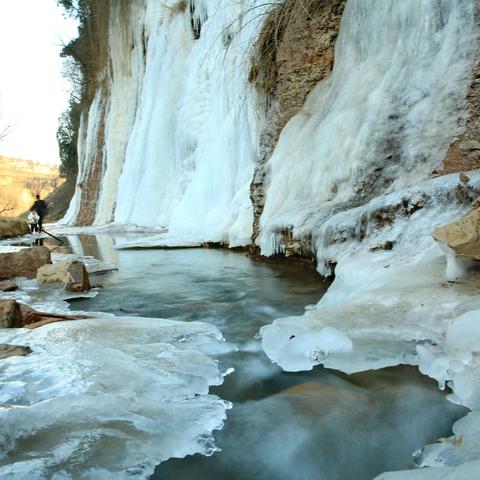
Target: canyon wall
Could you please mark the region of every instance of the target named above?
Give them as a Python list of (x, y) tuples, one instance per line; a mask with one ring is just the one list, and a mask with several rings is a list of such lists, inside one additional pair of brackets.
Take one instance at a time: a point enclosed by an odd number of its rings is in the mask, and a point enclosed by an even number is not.
[(474, 0), (444, 0), (437, 2), (362, 0), (288, 0), (267, 5), (257, 0), (246, 0), (229, 5), (218, 0), (109, 2), (91, 0), (89, 28), (84, 28), (77, 46), (88, 58), (95, 58), (89, 77), (78, 148), (80, 162), (76, 193), (64, 221), (71, 224), (115, 224), (145, 227), (168, 227), (170, 234), (203, 242), (220, 242), (232, 246), (249, 245), (267, 255), (279, 253), (322, 257), (325, 274), (336, 261), (319, 253), (321, 227), (333, 214), (363, 205), (379, 195), (389, 194), (438, 175), (473, 169), (480, 166), (478, 78), (478, 8)]

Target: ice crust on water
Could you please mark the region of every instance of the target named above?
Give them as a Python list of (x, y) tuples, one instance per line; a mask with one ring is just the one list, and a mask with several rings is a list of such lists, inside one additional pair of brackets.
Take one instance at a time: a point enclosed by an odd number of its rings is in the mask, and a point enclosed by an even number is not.
[(188, 248), (201, 247), (202, 242), (206, 242), (209, 240), (200, 240), (198, 236), (174, 235), (170, 233), (163, 233), (156, 235), (149, 235), (140, 239), (130, 240), (124, 240), (116, 243), (115, 248), (121, 250), (121, 249), (142, 248)]
[[(445, 277), (445, 260), (441, 250), (430, 235), (435, 226), (445, 224), (467, 212), (469, 208), (452, 200), (460, 184), (456, 174), (425, 181), (413, 188), (374, 199), (365, 205), (334, 215), (319, 228), (316, 249), (321, 273), (328, 273), (328, 260), (336, 262), (335, 281), (315, 308), (309, 307), (300, 322), (296, 317), (279, 319), (262, 329), (263, 345), (268, 355), (284, 369), (292, 369), (303, 349), (291, 345), (300, 342), (304, 336), (297, 338), (298, 332), (318, 335), (329, 326), (340, 331), (353, 341), (353, 351), (333, 352), (321, 362), (332, 367), (342, 361), (341, 369), (351, 373), (368, 368), (378, 368), (399, 363), (416, 363), (412, 358), (417, 356), (415, 342), (441, 342), (445, 334), (448, 321), (468, 311), (480, 308), (475, 283), (448, 284)], [(382, 227), (374, 221), (378, 211), (393, 211), (391, 221)], [(421, 199), (421, 208), (409, 215), (401, 210), (396, 213), (396, 205), (414, 204)], [(371, 246), (384, 244), (388, 241), (394, 244), (393, 250), (371, 252)], [(478, 188), (480, 184), (480, 173), (471, 173), (471, 186)], [(318, 363), (314, 354), (310, 359), (309, 369)], [(359, 237), (359, 228), (364, 228), (363, 242)], [(313, 345), (307, 345), (304, 352), (315, 350)]]
[(0, 451), (0, 477), (20, 479), (67, 478), (148, 478), (156, 464), (173, 456), (180, 457), (195, 453), (211, 454), (215, 449), (211, 432), (221, 427), (229, 404), (215, 396), (208, 394), (209, 386), (223, 383), (223, 373), (208, 355), (224, 349), (220, 333), (214, 326), (195, 322), (187, 323), (156, 319), (105, 317), (96, 319), (48, 325), (36, 330), (3, 330), (0, 334), (2, 343), (29, 344), (34, 352), (26, 357), (12, 357), (3, 361), (0, 367)]
[[(456, 174), (427, 181), (407, 190), (376, 198), (364, 206), (337, 214), (327, 221), (319, 231), (316, 245), (318, 258), (330, 259), (337, 262), (334, 283), (315, 308), (309, 307), (302, 318), (296, 317), (277, 319), (272, 325), (262, 328), (262, 345), (268, 356), (285, 370), (295, 371), (313, 368), (317, 364), (351, 373), (401, 364), (418, 365), (421, 372), (437, 380), (441, 389), (447, 384), (454, 390), (448, 397), (454, 402), (466, 406), (475, 411), (454, 425), (454, 438), (425, 448), (424, 452), (418, 454), (417, 463), (423, 467), (434, 467), (411, 472), (386, 474), (379, 477), (384, 480), (410, 478), (480, 478), (480, 443), (478, 439), (478, 413), (480, 405), (480, 365), (478, 360), (480, 351), (480, 276), (477, 269), (467, 271), (467, 277), (447, 282), (445, 255), (430, 235), (433, 228), (461, 217), (469, 208), (454, 201), (455, 194), (462, 186)], [(382, 209), (389, 211), (403, 199), (422, 198), (421, 207), (412, 214), (395, 213), (394, 220), (383, 226), (363, 222), (365, 237), (361, 240), (356, 235), (363, 218), (370, 219)], [(331, 330), (342, 333), (341, 342), (333, 346), (328, 354), (323, 350), (321, 339)], [(372, 246), (385, 244), (386, 240), (393, 243), (393, 250), (370, 251)], [(480, 172), (471, 173), (471, 188), (479, 188)], [(344, 349), (345, 339), (351, 340), (351, 349)]]

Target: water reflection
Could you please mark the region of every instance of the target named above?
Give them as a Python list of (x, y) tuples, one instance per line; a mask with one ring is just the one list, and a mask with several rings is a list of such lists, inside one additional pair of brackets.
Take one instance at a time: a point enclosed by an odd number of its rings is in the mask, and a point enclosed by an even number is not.
[(93, 282), (105, 286), (95, 299), (74, 302), (71, 309), (104, 311), (120, 315), (133, 315), (189, 321), (204, 321), (217, 325), (227, 340), (237, 343), (242, 343), (251, 340), (261, 327), (278, 317), (302, 313), (305, 305), (317, 302), (328, 287), (314, 271), (298, 265), (262, 263), (251, 259), (243, 253), (212, 249), (160, 250), (115, 250), (113, 246), (115, 239), (105, 235), (68, 237), (74, 253), (93, 256), (119, 265), (119, 271), (93, 277)]

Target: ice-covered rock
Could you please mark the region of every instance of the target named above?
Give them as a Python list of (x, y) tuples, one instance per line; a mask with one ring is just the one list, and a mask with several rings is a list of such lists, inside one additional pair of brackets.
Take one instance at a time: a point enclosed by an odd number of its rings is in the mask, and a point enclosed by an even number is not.
[[(265, 255), (283, 251), (282, 231), (289, 230), (293, 239), (312, 239), (315, 244), (323, 225), (337, 212), (349, 210), (375, 197), (412, 187), (441, 166), (452, 137), (461, 131), (465, 98), (475, 57), (477, 27), (474, 14), (476, 6), (473, 0), (422, 2), (415, 0), (387, 2), (380, 0), (349, 0), (345, 8), (336, 45), (334, 69), (331, 76), (317, 85), (301, 110), (283, 129), (277, 146), (267, 165), (265, 206), (260, 223), (261, 231), (257, 242)], [(383, 225), (389, 225), (388, 212)]]

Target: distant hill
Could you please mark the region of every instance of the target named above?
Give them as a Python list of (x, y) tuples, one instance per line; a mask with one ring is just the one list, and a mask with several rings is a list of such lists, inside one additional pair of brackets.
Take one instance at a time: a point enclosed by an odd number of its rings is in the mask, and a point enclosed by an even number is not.
[(54, 165), (44, 164), (30, 160), (6, 157), (0, 156), (0, 215), (9, 217), (16, 216), (27, 211), (34, 201), (35, 194), (38, 193), (44, 198), (57, 187), (64, 183), (64, 179), (60, 178), (58, 167)]

